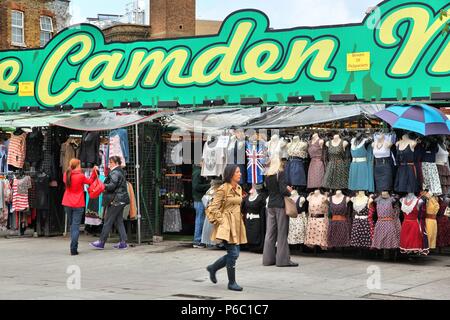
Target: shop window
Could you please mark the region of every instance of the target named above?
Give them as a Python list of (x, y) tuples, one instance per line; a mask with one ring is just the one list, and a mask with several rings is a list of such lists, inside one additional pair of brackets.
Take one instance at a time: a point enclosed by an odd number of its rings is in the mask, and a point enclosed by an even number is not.
[(51, 39), (53, 34), (53, 22), (51, 18), (51, 17), (46, 16), (42, 16), (40, 19), (40, 31), (41, 29), (40, 36), (40, 46), (42, 47), (46, 45)]
[(24, 13), (20, 11), (12, 11), (11, 21), (12, 31), (11, 39), (12, 45), (23, 46), (25, 46), (24, 37)]

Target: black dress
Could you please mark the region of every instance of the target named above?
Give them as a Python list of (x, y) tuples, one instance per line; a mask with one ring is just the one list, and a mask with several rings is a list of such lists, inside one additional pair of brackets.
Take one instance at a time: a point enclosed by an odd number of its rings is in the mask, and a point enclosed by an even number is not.
[(266, 220), (265, 217), (266, 196), (264, 193), (260, 193), (255, 199), (251, 201), (249, 196), (245, 197), (244, 203), (245, 223), (247, 235), (248, 246), (251, 251), (255, 251), (257, 252), (262, 251), (264, 245), (265, 229)]
[(396, 161), (397, 159), (398, 169), (396, 175), (394, 190), (397, 192), (410, 193), (415, 193), (419, 191), (419, 183), (417, 171), (418, 171), (416, 166), (415, 161), (414, 153), (409, 145), (403, 150), (399, 150), (397, 147), (397, 154)]
[(100, 143), (100, 134), (97, 132), (85, 132), (82, 137), (81, 147), (80, 152), (80, 159), (83, 167), (92, 167), (95, 165), (100, 165), (100, 157), (99, 153)]
[(30, 164), (35, 167), (38, 167), (40, 162), (43, 160), (43, 149), (44, 137), (41, 131), (36, 128), (34, 128), (32, 132), (27, 135), (26, 142), (26, 162)]

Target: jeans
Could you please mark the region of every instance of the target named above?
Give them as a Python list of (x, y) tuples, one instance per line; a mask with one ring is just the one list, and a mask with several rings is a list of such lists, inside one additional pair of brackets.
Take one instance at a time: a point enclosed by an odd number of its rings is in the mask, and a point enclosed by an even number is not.
[(70, 227), (71, 237), (71, 242), (70, 246), (71, 252), (76, 252), (78, 248), (78, 242), (80, 230), (79, 229), (82, 218), (84, 212), (84, 208), (77, 208), (65, 207), (65, 211), (67, 215)]
[(224, 242), (226, 250), (227, 250), (227, 255), (223, 256), (226, 258), (226, 264), (227, 268), (235, 268), (236, 262), (239, 256), (240, 252), (240, 245), (230, 244), (228, 242)]
[(194, 242), (196, 244), (200, 244), (202, 239), (202, 235), (203, 227), (205, 216), (205, 209), (203, 203), (200, 201), (194, 201), (194, 206), (196, 213), (195, 225)]
[(106, 208), (106, 216), (105, 221), (100, 238), (100, 241), (105, 244), (111, 231), (114, 224), (115, 225), (119, 233), (121, 243), (127, 241), (127, 234), (124, 225), (123, 216), (123, 212), (125, 205), (121, 205), (115, 206), (111, 205)]

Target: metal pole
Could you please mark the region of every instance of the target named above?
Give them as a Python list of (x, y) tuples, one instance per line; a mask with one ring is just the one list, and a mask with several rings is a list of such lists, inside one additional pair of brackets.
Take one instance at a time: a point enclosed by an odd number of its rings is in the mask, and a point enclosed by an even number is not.
[(138, 245), (142, 244), (141, 243), (141, 221), (140, 200), (140, 174), (139, 153), (139, 139), (138, 124), (136, 124), (135, 127), (135, 142), (136, 164), (136, 187), (137, 205), (137, 209), (138, 237)]

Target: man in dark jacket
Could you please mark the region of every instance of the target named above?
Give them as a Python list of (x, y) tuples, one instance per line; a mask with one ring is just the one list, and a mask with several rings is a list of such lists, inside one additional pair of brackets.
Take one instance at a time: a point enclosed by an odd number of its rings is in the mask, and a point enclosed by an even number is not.
[(126, 180), (124, 171), (121, 167), (121, 161), (120, 157), (114, 156), (109, 159), (109, 164), (110, 172), (104, 183), (105, 187), (105, 191), (103, 195), (103, 200), (102, 204), (105, 209), (105, 221), (100, 238), (99, 240), (89, 244), (96, 249), (103, 249), (113, 225), (115, 225), (120, 235), (120, 242), (116, 245), (112, 246), (116, 249), (127, 249), (127, 236), (123, 221), (123, 211), (125, 206), (130, 203)]
[(206, 245), (201, 243), (202, 233), (205, 216), (205, 210), (204, 206), (202, 202), (202, 198), (210, 187), (210, 183), (207, 183), (205, 179), (201, 176), (201, 167), (196, 165), (193, 166), (192, 183), (192, 191), (194, 203), (194, 207), (196, 212), (195, 227), (194, 239), (193, 248), (202, 248)]

